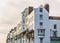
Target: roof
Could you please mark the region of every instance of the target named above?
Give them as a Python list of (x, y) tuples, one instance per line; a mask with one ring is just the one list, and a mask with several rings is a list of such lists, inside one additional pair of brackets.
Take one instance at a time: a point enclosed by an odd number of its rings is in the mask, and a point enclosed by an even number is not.
[(49, 19), (58, 20), (60, 20), (60, 17), (56, 16), (49, 16)]

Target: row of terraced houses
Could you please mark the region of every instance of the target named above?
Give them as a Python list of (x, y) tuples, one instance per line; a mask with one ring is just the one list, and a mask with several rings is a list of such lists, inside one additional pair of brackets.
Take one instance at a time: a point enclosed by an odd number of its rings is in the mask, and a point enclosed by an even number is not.
[(60, 43), (60, 17), (54, 16), (49, 16), (49, 12), (50, 14), (49, 9), (49, 4), (47, 4), (43, 5), (45, 6), (41, 5), (37, 8), (34, 8), (30, 6), (27, 8), (26, 7), (22, 13), (22, 15), (20, 19), (21, 19), (19, 25), (18, 23), (16, 27), (13, 28), (15, 29), (11, 29), (7, 36), (7, 38), (6, 43)]

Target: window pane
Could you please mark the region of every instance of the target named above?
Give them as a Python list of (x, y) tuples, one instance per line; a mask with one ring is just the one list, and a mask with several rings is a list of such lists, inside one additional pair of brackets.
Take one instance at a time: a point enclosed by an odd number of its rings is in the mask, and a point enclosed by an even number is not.
[(43, 8), (40, 8), (40, 12), (43, 12)]
[(57, 25), (56, 27), (56, 23), (54, 26), (54, 29), (56, 29)]
[(38, 36), (45, 36), (45, 29), (38, 29)]
[(55, 30), (53, 35), (56, 36), (57, 36), (57, 32)]
[(43, 38), (40, 38), (40, 43), (43, 43)]
[(40, 20), (43, 19), (43, 15), (40, 15)]
[(43, 22), (40, 22), (40, 26), (44, 25), (43, 24)]

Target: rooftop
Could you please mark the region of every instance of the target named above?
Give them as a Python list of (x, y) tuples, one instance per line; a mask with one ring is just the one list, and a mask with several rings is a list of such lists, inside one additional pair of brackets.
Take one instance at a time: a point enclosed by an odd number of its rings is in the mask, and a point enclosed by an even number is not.
[(49, 19), (58, 20), (60, 20), (60, 17), (56, 16), (49, 16)]

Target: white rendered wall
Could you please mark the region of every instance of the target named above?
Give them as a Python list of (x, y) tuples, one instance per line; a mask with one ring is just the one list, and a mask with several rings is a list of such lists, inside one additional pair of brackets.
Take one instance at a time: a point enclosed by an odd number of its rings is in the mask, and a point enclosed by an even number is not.
[(53, 36), (53, 32), (52, 32), (54, 29), (54, 24), (58, 25), (57, 26), (57, 30), (56, 28), (57, 32), (57, 37), (60, 37), (60, 20), (49, 20), (49, 27), (51, 31), (51, 36)]
[[(49, 27), (48, 24), (49, 26), (48, 14), (49, 16), (48, 12), (41, 6), (39, 7), (39, 8), (36, 8), (34, 14), (35, 12), (34, 18), (34, 22), (35, 20), (34, 25), (34, 43), (40, 43), (40, 37), (39, 39), (37, 29), (45, 29), (45, 35), (43, 39), (43, 43), (50, 43), (50, 31), (48, 27)], [(39, 20), (39, 15), (42, 14), (43, 16), (43, 20)], [(39, 10), (40, 7), (41, 7), (43, 8), (43, 13), (40, 13)], [(43, 22), (43, 26), (41, 28), (39, 24), (41, 21), (42, 21)]]

